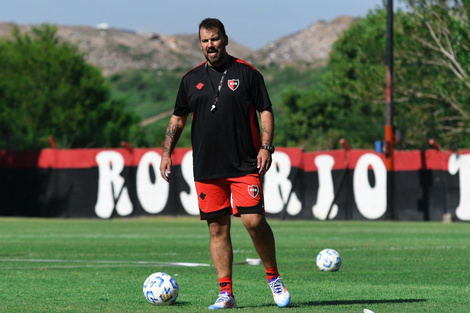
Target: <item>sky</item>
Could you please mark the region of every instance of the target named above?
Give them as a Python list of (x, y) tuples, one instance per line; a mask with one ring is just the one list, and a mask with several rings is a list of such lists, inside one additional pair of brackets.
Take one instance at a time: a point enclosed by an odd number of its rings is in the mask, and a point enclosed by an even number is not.
[(219, 0), (208, 1), (204, 0), (1, 0), (0, 7), (0, 22), (12, 22), (16, 24), (39, 24), (96, 26), (105, 23), (112, 27), (146, 33), (157, 33), (163, 35), (188, 34), (197, 34), (198, 25), (205, 17), (212, 17), (219, 18), (224, 24), (229, 38), (252, 49), (258, 49), (265, 45), (282, 37), (302, 30), (320, 20), (329, 22), (336, 17), (346, 15), (356, 17), (365, 17), (369, 11), (383, 6), (382, 0), (233, 0), (229, 1)]

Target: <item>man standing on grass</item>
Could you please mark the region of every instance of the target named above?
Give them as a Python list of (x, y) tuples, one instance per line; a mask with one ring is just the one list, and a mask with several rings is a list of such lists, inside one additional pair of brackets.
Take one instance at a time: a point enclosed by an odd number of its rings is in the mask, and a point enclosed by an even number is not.
[[(172, 164), (171, 155), (184, 128), (189, 114), (192, 115), (191, 135), (193, 151), (193, 169), (201, 220), (207, 220), (210, 236), (210, 251), (219, 282), (220, 292), (218, 299), (209, 309), (237, 308), (232, 285), (233, 250), (230, 235), (231, 215), (241, 218), (265, 267), (268, 281), (276, 304), (282, 308), (290, 303), (290, 296), (279, 274), (277, 266), (274, 235), (265, 217), (264, 201), (261, 178), (270, 168), (274, 151), (273, 143), (274, 121), (272, 107), (262, 75), (250, 64), (229, 55), (226, 51), (228, 40), (224, 26), (218, 19), (208, 18), (200, 23), (199, 30), (200, 47), (207, 61), (190, 70), (183, 78), (180, 85), (173, 114), (169, 122), (164, 141), (160, 171), (163, 178), (169, 182)], [(256, 111), (260, 115), (262, 134), (260, 135), (258, 120)]]

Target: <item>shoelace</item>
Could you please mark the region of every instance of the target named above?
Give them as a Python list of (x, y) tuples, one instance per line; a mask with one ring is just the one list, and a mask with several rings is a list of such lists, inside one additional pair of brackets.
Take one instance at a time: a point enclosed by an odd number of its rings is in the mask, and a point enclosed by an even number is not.
[(283, 290), (282, 285), (282, 283), (277, 279), (271, 283), (270, 284), (272, 289), (275, 294), (282, 294)]
[(226, 294), (221, 294), (217, 300), (216, 303), (224, 302), (228, 302), (230, 299), (230, 297)]

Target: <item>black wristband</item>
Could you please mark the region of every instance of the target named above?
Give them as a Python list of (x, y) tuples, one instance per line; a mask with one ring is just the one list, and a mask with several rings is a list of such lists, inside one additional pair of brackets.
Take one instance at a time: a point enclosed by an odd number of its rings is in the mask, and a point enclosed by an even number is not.
[(274, 146), (270, 145), (265, 145), (261, 147), (261, 149), (265, 149), (266, 150), (271, 154), (272, 154), (276, 151), (275, 150)]

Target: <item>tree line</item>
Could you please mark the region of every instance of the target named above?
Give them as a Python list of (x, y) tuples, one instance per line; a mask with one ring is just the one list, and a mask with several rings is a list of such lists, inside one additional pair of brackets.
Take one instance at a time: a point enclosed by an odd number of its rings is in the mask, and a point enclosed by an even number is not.
[[(0, 40), (0, 149), (18, 150), (49, 148), (53, 137), (59, 148), (120, 147), (122, 140), (139, 147), (154, 147), (160, 145), (168, 118), (151, 125), (141, 123), (144, 118), (171, 109), (182, 70), (170, 71), (137, 71), (118, 74), (105, 79), (100, 71), (89, 64), (74, 45), (57, 40), (55, 26), (43, 25), (24, 35), (15, 28), (12, 38)], [(372, 148), (374, 140), (382, 140), (385, 118), (386, 9), (377, 9), (354, 21), (334, 44), (325, 68), (296, 72), (296, 67), (278, 68), (262, 68), (270, 92), (277, 90), (273, 96), (277, 121), (275, 144), (279, 146), (300, 146), (307, 150), (336, 149), (340, 138), (345, 138), (353, 148)], [(470, 147), (470, 0), (406, 0), (407, 10), (397, 10), (394, 17), (394, 64), (393, 91), (395, 123), (405, 134), (404, 140), (398, 143), (398, 149), (426, 149), (431, 138), (447, 149), (465, 149)], [(186, 145), (190, 144), (188, 135), (180, 141)]]
[[(422, 149), (429, 147), (429, 139), (435, 139), (439, 144), (448, 149), (470, 148), (470, 26), (469, 22), (470, 1), (418, 0), (407, 0), (408, 10), (396, 12), (394, 19), (394, 75), (393, 90), (395, 123), (404, 133), (405, 139), (398, 144), (398, 148), (409, 149), (413, 148)], [(340, 138), (345, 138), (353, 147), (370, 148), (373, 142), (382, 138), (385, 120), (386, 30), (386, 10), (380, 9), (369, 13), (366, 17), (354, 22), (333, 45), (328, 64), (320, 79), (320, 86), (305, 92), (300, 92), (294, 88), (285, 94), (281, 105), (286, 115), (282, 129), (285, 133), (283, 144), (299, 144), (313, 150), (334, 148)]]
[(50, 147), (51, 138), (59, 148), (117, 147), (123, 139), (138, 144), (143, 143), (142, 131), (138, 126), (139, 117), (135, 113), (125, 110), (125, 103), (111, 98), (109, 88), (104, 77), (98, 69), (85, 62), (84, 57), (76, 47), (66, 42), (60, 42), (56, 36), (57, 28), (49, 25), (43, 25), (39, 27), (33, 27), (31, 33), (21, 34), (18, 28), (13, 29), (12, 39), (4, 39), (0, 41), (0, 123), (0, 149), (21, 150), (38, 149)]

